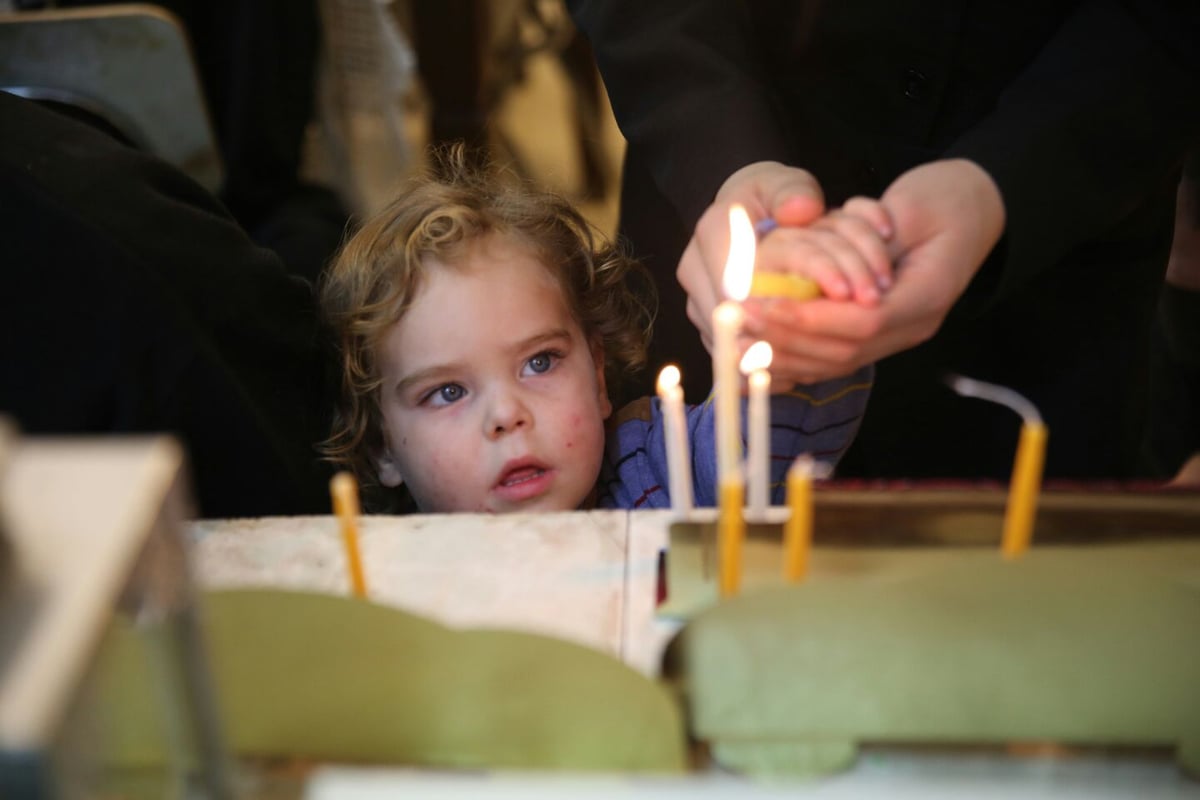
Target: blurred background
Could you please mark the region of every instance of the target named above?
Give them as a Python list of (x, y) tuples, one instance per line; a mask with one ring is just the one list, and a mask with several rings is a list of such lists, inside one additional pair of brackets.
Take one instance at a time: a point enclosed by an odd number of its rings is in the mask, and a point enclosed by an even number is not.
[(0, 0), (0, 88), (53, 105), (171, 161), (212, 190), (258, 243), (276, 250), (292, 271), (314, 278), (342, 237), (348, 218), (372, 213), (421, 162), (426, 144), (463, 140), (476, 152), (572, 199), (606, 235), (615, 232), (620, 161), (624, 147), (585, 40), (577, 36), (561, 0), (165, 0), (150, 6), (71, 0)]

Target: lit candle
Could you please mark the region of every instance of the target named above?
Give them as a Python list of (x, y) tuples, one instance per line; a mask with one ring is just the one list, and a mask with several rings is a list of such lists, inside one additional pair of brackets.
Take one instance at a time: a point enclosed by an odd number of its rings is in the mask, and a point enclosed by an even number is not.
[(366, 598), (366, 588), (358, 541), (358, 518), (360, 511), (357, 484), (353, 476), (348, 472), (339, 472), (331, 478), (330, 487), (334, 511), (340, 522), (341, 537), (345, 551), (351, 586), (354, 597)]
[(679, 370), (676, 365), (668, 365), (659, 372), (657, 388), (663, 419), (668, 469), (671, 508), (683, 515), (690, 511), (693, 505), (692, 483), (689, 459), (685, 412)]
[(801, 454), (787, 472), (787, 499), (790, 515), (784, 525), (784, 554), (783, 573), (785, 580), (794, 582), (802, 579), (806, 574), (813, 527), (813, 491), (812, 484), (814, 462), (810, 455)]
[(1043, 469), (1048, 432), (1035, 406), (1025, 398), (1011, 389), (959, 376), (950, 376), (949, 385), (959, 394), (988, 400), (1005, 405), (1020, 415), (1023, 421), (1009, 489), (1002, 535), (1002, 553), (1006, 559), (1014, 559), (1024, 554), (1032, 540)]
[(741, 467), (740, 382), (738, 371), (738, 338), (743, 318), (740, 302), (747, 296), (753, 271), (755, 248), (755, 232), (745, 209), (738, 204), (730, 208), (730, 248), (723, 276), (724, 292), (728, 299), (720, 303), (713, 313), (713, 363), (718, 471), (718, 521), (719, 591), (722, 598), (736, 594), (740, 583), (742, 546), (745, 534), (745, 523), (743, 512), (745, 489)]
[(740, 363), (740, 371), (748, 376), (749, 390), (748, 413), (748, 439), (746, 472), (748, 511), (755, 518), (764, 517), (769, 503), (770, 467), (770, 413), (769, 400), (771, 379), (768, 371), (773, 355), (771, 345), (760, 340), (748, 348)]

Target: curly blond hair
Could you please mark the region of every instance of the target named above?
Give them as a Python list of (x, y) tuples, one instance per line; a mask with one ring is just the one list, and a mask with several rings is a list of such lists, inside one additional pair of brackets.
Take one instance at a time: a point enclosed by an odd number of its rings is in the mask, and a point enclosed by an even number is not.
[(379, 348), (387, 332), (401, 319), (418, 295), (432, 259), (453, 264), (475, 240), (493, 232), (525, 244), (559, 283), (569, 309), (589, 341), (601, 344), (605, 359), (605, 379), (614, 394), (623, 376), (644, 366), (657, 297), (653, 281), (646, 269), (596, 230), (567, 200), (484, 165), (470, 164), (461, 145), (431, 153), (430, 168), (403, 188), (392, 202), (370, 219), (345, 243), (321, 283), (321, 310), (336, 339), (341, 363), (341, 389), (335, 408), (331, 436), (320, 446), (327, 460), (354, 473), (367, 494), (378, 491), (375, 459), (384, 446), (380, 391)]

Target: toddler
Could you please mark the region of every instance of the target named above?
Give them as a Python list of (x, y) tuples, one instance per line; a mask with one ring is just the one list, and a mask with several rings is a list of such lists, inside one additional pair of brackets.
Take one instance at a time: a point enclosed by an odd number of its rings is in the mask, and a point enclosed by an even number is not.
[[(323, 447), (329, 460), (356, 473), (372, 510), (396, 510), (388, 498), (403, 486), (420, 511), (535, 511), (668, 506), (666, 457), (657, 399), (637, 401), (614, 415), (610, 396), (621, 376), (644, 366), (656, 294), (648, 272), (598, 235), (568, 201), (469, 166), (458, 148), (437, 155), (434, 168), (359, 229), (343, 247), (321, 287), (322, 307), (339, 343), (342, 386), (332, 434)], [(796, 455), (804, 451), (834, 463), (852, 440), (869, 394), (871, 367), (847, 377), (773, 396), (773, 477), (776, 483)], [(711, 402), (688, 409), (695, 499), (700, 506), (715, 504), (715, 442)]]

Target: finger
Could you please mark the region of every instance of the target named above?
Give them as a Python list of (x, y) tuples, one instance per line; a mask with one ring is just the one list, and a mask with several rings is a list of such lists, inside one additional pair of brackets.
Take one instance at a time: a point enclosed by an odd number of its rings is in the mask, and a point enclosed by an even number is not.
[(825, 337), (815, 336), (802, 339), (792, 338), (784, 342), (772, 342), (774, 352), (770, 371), (773, 378), (788, 383), (810, 383), (849, 374), (860, 366), (874, 360), (856, 343), (835, 340)]
[(848, 365), (859, 359), (864, 348), (864, 342), (828, 336), (820, 333), (798, 332), (787, 326), (770, 323), (756, 338), (769, 342), (773, 349), (772, 369), (776, 358), (786, 355), (811, 359), (832, 365)]
[[(850, 275), (856, 270), (869, 276), (869, 271), (859, 258), (859, 267), (852, 264), (845, 266), (841, 261), (842, 256), (850, 258), (848, 247), (838, 248), (836, 235), (810, 228), (782, 230), (762, 241), (756, 261), (757, 267), (766, 272), (785, 272), (809, 278), (817, 283), (826, 297), (838, 300), (848, 300), (855, 296), (855, 284)], [(866, 282), (874, 282), (869, 277)]]
[(823, 298), (806, 301), (797, 301), (782, 299), (747, 307), (748, 315), (753, 313), (756, 321), (765, 331), (776, 324), (796, 335), (819, 333), (833, 338), (863, 341), (878, 335), (883, 330), (891, 312), (890, 294), (878, 306), (870, 307)]
[(886, 245), (870, 222), (848, 212), (832, 212), (817, 223), (816, 227), (832, 231), (846, 241), (855, 252), (878, 290), (888, 290), (892, 283), (892, 264)]
[(706, 349), (711, 353), (712, 349), (711, 313), (705, 313), (689, 298), (686, 307), (686, 312), (689, 319), (699, 332), (702, 341)]
[[(793, 352), (804, 341), (803, 336), (821, 335), (857, 343), (858, 353), (846, 360), (864, 363), (874, 361), (925, 341), (937, 331), (944, 314), (921, 309), (920, 304), (896, 304), (894, 292), (886, 296), (879, 306), (871, 307), (819, 299), (806, 302), (782, 301), (761, 307), (761, 323), (766, 331), (772, 331), (769, 341), (781, 343), (783, 350)], [(779, 331), (774, 331), (775, 324), (781, 327)]]
[[(858, 302), (868, 305), (877, 305), (880, 300), (880, 291), (875, 273), (865, 257), (850, 239), (842, 233), (826, 229), (815, 229), (813, 232), (817, 242), (836, 265), (851, 286), (853, 299)], [(843, 220), (842, 228), (853, 228), (853, 220)], [(879, 241), (873, 234), (867, 233), (868, 237)]]
[(861, 196), (849, 198), (842, 206), (842, 210), (846, 213), (866, 220), (882, 240), (889, 240), (893, 235), (894, 231), (891, 218), (886, 209), (878, 200)]
[(745, 206), (753, 219), (772, 217), (782, 225), (797, 226), (806, 224), (820, 217), (824, 210), (824, 196), (819, 183), (809, 171), (775, 162), (757, 162), (734, 172), (718, 192), (716, 200), (723, 206), (737, 201)]
[(686, 247), (676, 271), (677, 280), (687, 294), (690, 303), (695, 303), (698, 313), (708, 316), (720, 300), (719, 289), (720, 270), (714, 270), (711, 259), (704, 255), (705, 248), (698, 230)]

